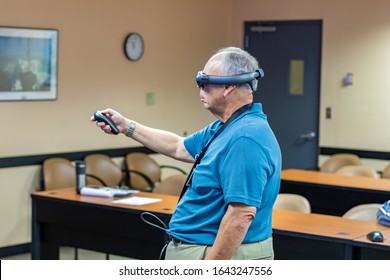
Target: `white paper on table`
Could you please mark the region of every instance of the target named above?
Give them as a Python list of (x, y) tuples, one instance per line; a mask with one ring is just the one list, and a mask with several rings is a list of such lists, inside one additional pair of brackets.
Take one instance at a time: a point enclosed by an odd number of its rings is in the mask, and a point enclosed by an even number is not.
[(133, 197), (117, 200), (113, 201), (113, 203), (122, 204), (128, 205), (139, 206), (147, 204), (155, 203), (160, 201), (163, 199), (155, 198), (143, 197), (137, 196), (133, 196)]
[(83, 187), (80, 192), (81, 195), (94, 196), (109, 197), (113, 197), (113, 193), (107, 188), (99, 188)]

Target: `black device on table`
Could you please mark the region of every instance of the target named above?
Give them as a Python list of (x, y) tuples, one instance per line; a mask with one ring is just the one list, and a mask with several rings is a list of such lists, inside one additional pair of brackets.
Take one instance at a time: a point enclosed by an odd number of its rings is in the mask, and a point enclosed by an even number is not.
[(115, 135), (119, 133), (119, 130), (115, 124), (112, 120), (112, 119), (108, 117), (108, 116), (104, 114), (100, 111), (96, 111), (94, 114), (94, 119), (99, 122), (103, 122), (110, 126), (111, 129), (113, 134), (115, 134)]
[(369, 233), (368, 232), (367, 237), (368, 239), (373, 242), (383, 242), (384, 240), (383, 234), (379, 231), (373, 231)]

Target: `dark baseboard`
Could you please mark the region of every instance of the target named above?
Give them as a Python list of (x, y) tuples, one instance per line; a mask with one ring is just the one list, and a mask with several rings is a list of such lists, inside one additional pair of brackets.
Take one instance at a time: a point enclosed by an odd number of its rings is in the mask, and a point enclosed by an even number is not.
[(28, 253), (31, 251), (31, 243), (26, 243), (24, 244), (20, 244), (11, 246), (3, 247), (0, 248), (0, 259), (11, 256), (16, 255)]
[[(45, 159), (52, 157), (62, 157), (72, 161), (77, 160), (83, 159), (86, 155), (94, 153), (100, 153), (105, 154), (112, 157), (122, 157), (129, 153), (134, 152), (142, 152), (150, 154), (155, 153), (155, 152), (145, 147), (142, 146), (140, 147), (120, 148), (116, 149), (92, 150), (87, 151), (71, 152), (64, 153), (42, 154), (38, 155), (26, 156), (8, 157), (0, 158), (0, 168), (16, 167), (34, 165), (38, 165), (42, 164)], [(370, 159), (385, 160), (390, 160), (390, 152), (385, 152), (362, 150), (341, 148), (325, 147), (320, 147), (320, 155), (331, 155), (339, 153), (350, 153), (355, 154), (362, 158)]]
[(142, 152), (150, 154), (155, 152), (145, 147), (133, 147), (129, 148), (110, 149), (100, 150), (95, 150), (75, 152), (61, 153), (50, 154), (46, 154), (27, 156), (22, 156), (12, 157), (0, 158), (0, 168), (15, 167), (34, 165), (38, 165), (42, 164), (44, 160), (53, 157), (62, 157), (72, 161), (79, 160), (83, 159), (86, 155), (94, 153), (100, 153), (105, 154), (111, 157), (120, 157), (124, 156), (129, 153), (134, 152)]
[(349, 153), (357, 155), (362, 158), (368, 159), (385, 160), (390, 160), (390, 152), (373, 151), (365, 150), (350, 149), (340, 148), (324, 147), (320, 147), (320, 155), (331, 155), (341, 153)]

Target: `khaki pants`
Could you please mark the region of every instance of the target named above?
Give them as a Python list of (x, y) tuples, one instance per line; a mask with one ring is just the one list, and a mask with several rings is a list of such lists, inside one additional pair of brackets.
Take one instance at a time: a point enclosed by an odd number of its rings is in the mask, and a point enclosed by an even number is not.
[[(266, 240), (252, 243), (243, 244), (238, 248), (236, 252), (231, 259), (234, 260), (270, 260), (274, 259), (273, 245), (272, 240), (272, 236)], [(165, 258), (167, 260), (202, 260), (211, 248), (211, 246), (201, 245), (197, 245), (178, 243), (174, 243), (172, 240), (168, 245)]]

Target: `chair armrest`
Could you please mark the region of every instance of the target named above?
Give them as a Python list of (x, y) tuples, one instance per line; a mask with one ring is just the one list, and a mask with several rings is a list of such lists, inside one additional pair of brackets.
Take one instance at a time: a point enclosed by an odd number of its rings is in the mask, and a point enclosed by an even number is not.
[(128, 172), (129, 176), (129, 185), (131, 188), (130, 183), (130, 175), (131, 177), (130, 173), (133, 173), (138, 175), (144, 179), (147, 183), (150, 188), (150, 192), (152, 192), (155, 187), (154, 182), (145, 174), (139, 171), (128, 169), (125, 171)]
[(91, 174), (86, 174), (87, 177), (90, 177), (98, 181), (104, 186), (106, 187), (107, 185), (103, 180), (96, 176)]
[(176, 170), (180, 172), (181, 172), (181, 173), (186, 175), (187, 173), (182, 169), (178, 167), (169, 165), (160, 165), (160, 168), (168, 168)]

